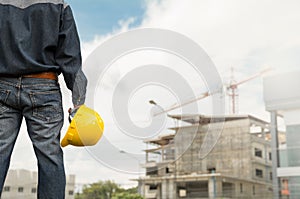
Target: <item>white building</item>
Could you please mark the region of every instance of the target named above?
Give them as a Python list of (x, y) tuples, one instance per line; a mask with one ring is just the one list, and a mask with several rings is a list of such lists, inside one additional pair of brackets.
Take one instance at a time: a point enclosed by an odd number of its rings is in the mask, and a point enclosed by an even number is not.
[[(274, 199), (284, 198), (295, 199), (300, 199), (300, 71), (289, 73), (264, 78), (264, 97), (266, 109), (271, 113), (271, 127), (272, 141), (273, 181)], [(286, 130), (286, 144), (282, 145), (279, 145), (278, 140), (278, 130), (277, 119), (278, 115), (282, 117), (284, 121)]]
[[(20, 169), (22, 170), (9, 170), (3, 189), (2, 194), (2, 199), (36, 199), (37, 197), (37, 188), (38, 176), (37, 172), (33, 171), (31, 171)], [(66, 183), (67, 181), (66, 188), (65, 199), (74, 199), (75, 193), (74, 191), (75, 187), (75, 175), (70, 175), (66, 176)]]

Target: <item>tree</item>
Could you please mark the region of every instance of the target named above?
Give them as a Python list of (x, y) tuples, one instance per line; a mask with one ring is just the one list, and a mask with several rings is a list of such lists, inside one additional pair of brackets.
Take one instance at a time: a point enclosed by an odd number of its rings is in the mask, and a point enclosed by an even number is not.
[(78, 193), (76, 194), (75, 199), (144, 199), (138, 194), (137, 193), (137, 188), (124, 189), (115, 183), (111, 181), (107, 181), (103, 182), (104, 181), (99, 181), (99, 182), (84, 186), (83, 189), (82, 193)]
[(125, 192), (121, 193), (115, 193), (112, 198), (113, 199), (143, 199), (143, 197), (136, 193), (132, 193)]
[(75, 198), (76, 199), (109, 199), (112, 197), (113, 193), (119, 190), (120, 189), (118, 185), (111, 181), (104, 181), (106, 182), (99, 181), (99, 182), (84, 186), (83, 191), (81, 194), (77, 194)]

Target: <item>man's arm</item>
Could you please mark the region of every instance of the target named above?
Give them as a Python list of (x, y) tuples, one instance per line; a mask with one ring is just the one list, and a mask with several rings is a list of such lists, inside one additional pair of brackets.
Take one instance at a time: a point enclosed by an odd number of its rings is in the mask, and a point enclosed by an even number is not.
[(80, 105), (84, 104), (85, 100), (86, 92), (87, 80), (82, 70), (82, 61), (81, 54), (79, 37), (77, 31), (75, 21), (70, 6), (65, 5), (62, 13), (61, 20), (58, 45), (56, 53), (56, 61), (60, 68), (67, 86), (72, 92), (72, 100), (74, 107), (80, 106)]

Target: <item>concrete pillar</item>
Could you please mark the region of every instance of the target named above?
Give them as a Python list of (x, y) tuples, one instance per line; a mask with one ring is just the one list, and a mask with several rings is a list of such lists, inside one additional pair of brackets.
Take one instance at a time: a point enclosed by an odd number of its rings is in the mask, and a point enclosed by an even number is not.
[(138, 192), (141, 196), (145, 197), (145, 183), (141, 181), (138, 181)]
[(166, 180), (162, 180), (161, 189), (161, 198), (164, 199), (169, 199), (168, 194), (169, 194), (168, 191), (168, 181)]
[(210, 179), (209, 177), (208, 184), (208, 194), (210, 199), (215, 199), (216, 197), (216, 181), (215, 177), (211, 177)]
[(161, 192), (161, 185), (158, 185), (157, 188), (157, 194), (156, 199), (162, 199)]
[(216, 196), (219, 197), (223, 197), (222, 181), (222, 179), (221, 178), (217, 178), (216, 181)]
[(173, 179), (169, 180), (163, 180), (161, 186), (161, 199), (177, 199), (177, 194), (176, 185)]
[(170, 180), (169, 183), (169, 195), (170, 195), (169, 199), (177, 199), (177, 194), (176, 185), (174, 181), (175, 180)]
[(271, 114), (271, 124), (270, 128), (271, 134), (271, 138), (272, 156), (272, 167), (273, 191), (273, 198), (275, 199), (279, 199), (279, 180), (277, 176), (277, 169), (279, 166), (279, 157), (278, 150), (279, 146), (278, 142), (278, 138), (277, 119), (277, 113), (274, 111), (272, 111)]

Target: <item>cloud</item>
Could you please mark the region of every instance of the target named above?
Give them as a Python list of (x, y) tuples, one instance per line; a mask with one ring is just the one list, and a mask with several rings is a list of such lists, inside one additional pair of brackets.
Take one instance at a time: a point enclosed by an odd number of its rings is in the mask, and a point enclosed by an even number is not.
[(149, 2), (145, 20), (142, 25), (144, 27), (154, 27), (170, 29), (186, 35), (198, 42), (214, 60), (219, 69), (230, 66), (241, 67), (250, 59), (256, 51), (263, 51), (263, 54), (258, 54), (255, 56), (262, 56), (270, 53), (275, 54), (274, 49), (281, 50), (300, 44), (298, 34), (299, 36), (300, 29), (298, 25), (300, 20), (300, 15), (297, 9), (300, 3), (297, 1), (288, 1), (284, 3), (281, 1), (273, 1), (267, 0), (257, 1), (220, 0), (222, 1), (210, 0), (205, 0), (201, 1), (193, 0), (188, 1), (172, 0), (166, 0), (153, 3)]
[(91, 41), (86, 42), (82, 42), (81, 48), (82, 50), (82, 55), (83, 61), (101, 44), (112, 37), (123, 32), (125, 32), (129, 30), (131, 25), (134, 24), (136, 19), (133, 17), (128, 18), (123, 20), (120, 20), (118, 23), (119, 26), (111, 32), (107, 34), (103, 35), (95, 35), (93, 40)]
[[(299, 1), (291, 0), (284, 2), (276, 0), (275, 1), (265, 0), (248, 1), (228, 0), (205, 0), (201, 1), (195, 0), (186, 1), (174, 0), (166, 0), (162, 1), (148, 1), (148, 7), (142, 27), (152, 27), (163, 28), (177, 31), (191, 38), (204, 48), (216, 65), (222, 77), (229, 76), (230, 67), (234, 67), (236, 71), (236, 80), (238, 81), (260, 71), (267, 66), (273, 67), (277, 73), (297, 69), (300, 63), (297, 55), (300, 48), (300, 29), (299, 25), (300, 19), (300, 14), (297, 9), (300, 5)], [(240, 87), (240, 111), (259, 115), (263, 108), (261, 80), (259, 78), (246, 83)], [(256, 101), (255, 106), (251, 100), (253, 106), (260, 107), (253, 109), (248, 106), (249, 98), (242, 97), (251, 95), (259, 96), (260, 101)]]

